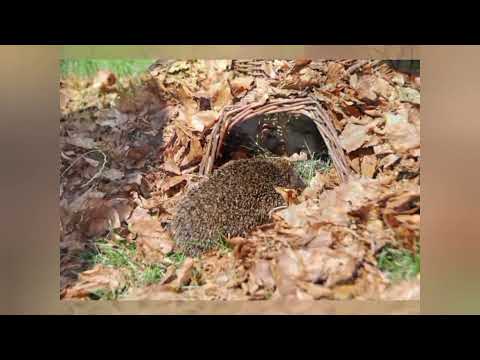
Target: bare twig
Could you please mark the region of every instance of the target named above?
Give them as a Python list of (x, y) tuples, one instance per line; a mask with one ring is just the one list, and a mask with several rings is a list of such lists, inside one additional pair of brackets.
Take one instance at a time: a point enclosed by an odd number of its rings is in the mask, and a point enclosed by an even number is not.
[(78, 162), (80, 159), (85, 158), (85, 157), (87, 154), (99, 151), (99, 150), (94, 149), (96, 150), (91, 150), (79, 156), (64, 170), (60, 176), (60, 178), (62, 178), (66, 172), (72, 168), (74, 164)]
[(99, 150), (97, 151), (102, 154), (103, 158), (103, 163), (99, 171), (88, 181), (81, 187), (85, 187), (89, 185), (94, 180), (102, 174), (106, 164), (107, 160), (106, 154)]
[(79, 160), (83, 158), (84, 159), (86, 155), (87, 155), (94, 152), (98, 152), (102, 154), (103, 158), (103, 163), (100, 170), (86, 183), (81, 187), (85, 187), (87, 186), (95, 179), (102, 174), (106, 164), (107, 160), (107, 158), (104, 152), (98, 149), (94, 149), (87, 152), (79, 156), (64, 170), (60, 176), (61, 179)]

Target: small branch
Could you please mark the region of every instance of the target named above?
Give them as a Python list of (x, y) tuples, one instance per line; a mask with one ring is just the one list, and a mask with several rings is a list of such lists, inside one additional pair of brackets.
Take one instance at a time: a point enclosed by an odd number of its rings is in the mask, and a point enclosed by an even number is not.
[(98, 150), (97, 151), (101, 153), (103, 157), (103, 163), (100, 170), (86, 183), (83, 185), (82, 186), (82, 187), (86, 187), (87, 186), (94, 180), (102, 174), (105, 167), (107, 161), (107, 157), (106, 156), (102, 151)]
[(64, 170), (60, 176), (61, 179), (80, 159), (85, 158), (86, 155), (94, 152), (98, 152), (102, 154), (103, 158), (103, 163), (100, 170), (86, 183), (81, 187), (85, 187), (89, 185), (92, 181), (102, 174), (106, 164), (107, 160), (105, 153), (98, 149), (94, 149), (96, 150), (91, 150), (83, 154), (78, 157)]
[(98, 150), (91, 150), (87, 152), (77, 157), (78, 158), (74, 160), (71, 165), (67, 167), (60, 176), (60, 178), (62, 178), (66, 172), (72, 168), (74, 164), (80, 160), (81, 159), (85, 157), (85, 155), (89, 154), (90, 153), (100, 151)]

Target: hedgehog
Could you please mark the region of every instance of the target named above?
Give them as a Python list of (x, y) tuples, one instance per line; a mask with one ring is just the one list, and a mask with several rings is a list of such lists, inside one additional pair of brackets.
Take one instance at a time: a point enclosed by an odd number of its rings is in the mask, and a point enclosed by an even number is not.
[(178, 205), (176, 213), (170, 225), (170, 231), (175, 242), (177, 250), (188, 256), (197, 256), (217, 247), (225, 236), (244, 236), (254, 228), (269, 222), (269, 212), (274, 208), (285, 205), (283, 198), (274, 188), (281, 187), (302, 190), (307, 186), (295, 171), (291, 162), (285, 159), (277, 158), (270, 159), (262, 158), (251, 158), (231, 161), (217, 169), (210, 178), (200, 183), (196, 188), (189, 191)]

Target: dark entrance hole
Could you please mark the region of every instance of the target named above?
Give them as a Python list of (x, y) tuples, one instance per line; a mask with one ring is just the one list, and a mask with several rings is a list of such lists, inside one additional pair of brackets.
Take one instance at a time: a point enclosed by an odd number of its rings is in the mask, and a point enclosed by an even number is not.
[(313, 121), (305, 115), (286, 113), (279, 113), (275, 114), (255, 116), (235, 126), (227, 136), (224, 143), (224, 148), (220, 162), (223, 163), (233, 159), (261, 156), (289, 156), (303, 152), (306, 154), (308, 159), (329, 158), (328, 151), (323, 139)]

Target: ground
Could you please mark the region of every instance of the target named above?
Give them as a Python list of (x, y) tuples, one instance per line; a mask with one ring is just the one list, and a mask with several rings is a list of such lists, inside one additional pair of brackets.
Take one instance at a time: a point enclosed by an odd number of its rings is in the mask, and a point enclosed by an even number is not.
[[(297, 61), (158, 61), (148, 60), (66, 60), (61, 62), (60, 101), (61, 112), (60, 131), (60, 217), (61, 299), (261, 300), (278, 298), (313, 299), (417, 299), (419, 295), (420, 263), (420, 76), (400, 72), (380, 62), (347, 60)], [(189, 188), (202, 179), (197, 173), (209, 134), (223, 108), (234, 103), (261, 101), (266, 96), (293, 97), (313, 93), (332, 114), (334, 127), (355, 175), (346, 183), (341, 183), (332, 162), (322, 154), (301, 153), (287, 156), (297, 160), (295, 167), (310, 186), (301, 194), (292, 194), (286, 189), (282, 190), (289, 207), (273, 213), (271, 223), (260, 227), (244, 238), (225, 238), (221, 248), (198, 258), (189, 258), (177, 252), (166, 227), (175, 213), (175, 206)], [(256, 151), (255, 156), (267, 156)]]

